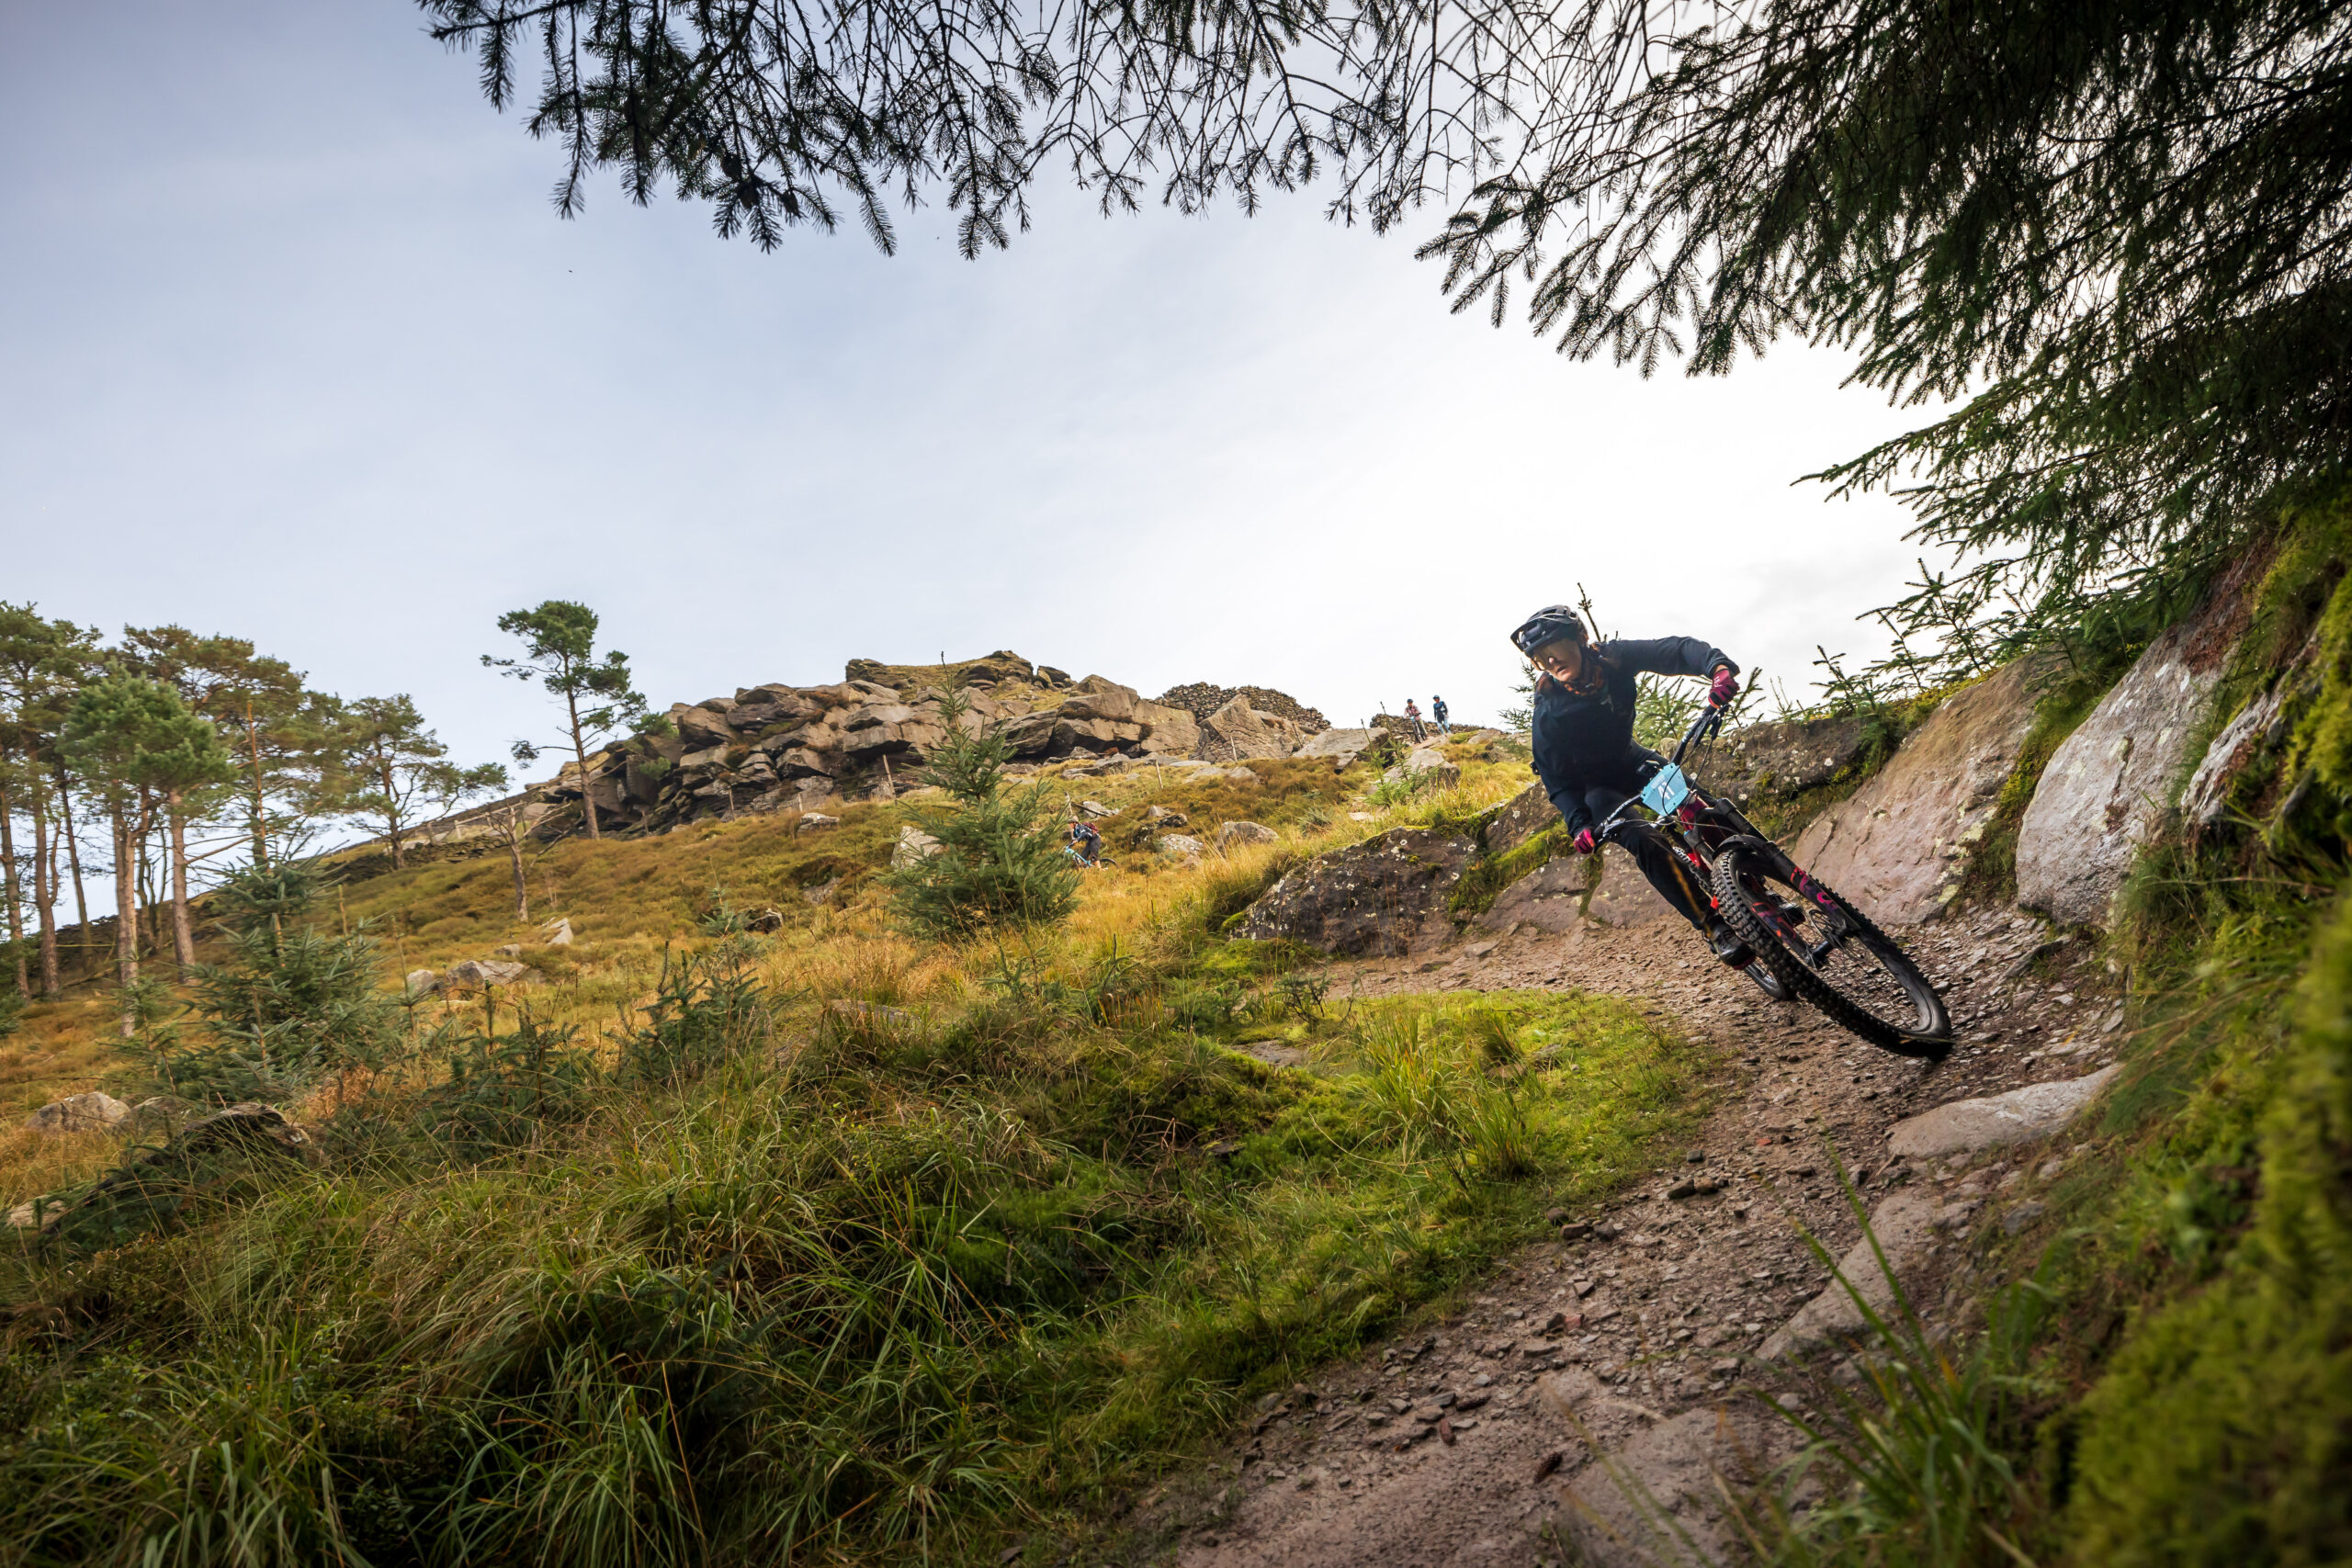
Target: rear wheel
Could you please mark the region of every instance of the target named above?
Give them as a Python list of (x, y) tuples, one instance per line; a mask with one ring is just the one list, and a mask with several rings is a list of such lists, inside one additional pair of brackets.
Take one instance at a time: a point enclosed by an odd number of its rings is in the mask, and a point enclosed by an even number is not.
[(1795, 870), (1781, 856), (1735, 843), (1724, 847), (1713, 868), (1718, 915), (1787, 988), (1858, 1036), (1890, 1051), (1915, 1057), (1939, 1058), (1951, 1049), (1951, 1025), (1943, 1001), (1906, 952), (1833, 890)]

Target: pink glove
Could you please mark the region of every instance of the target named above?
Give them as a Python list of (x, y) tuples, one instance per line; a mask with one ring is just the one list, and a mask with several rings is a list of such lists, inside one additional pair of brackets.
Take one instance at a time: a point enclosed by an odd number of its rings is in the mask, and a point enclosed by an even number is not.
[(1708, 700), (1711, 706), (1724, 708), (1736, 696), (1739, 688), (1737, 676), (1728, 667), (1717, 669), (1711, 684)]
[(1589, 827), (1578, 831), (1573, 841), (1577, 852), (1581, 855), (1589, 855), (1594, 852), (1596, 848), (1596, 840), (1592, 829)]

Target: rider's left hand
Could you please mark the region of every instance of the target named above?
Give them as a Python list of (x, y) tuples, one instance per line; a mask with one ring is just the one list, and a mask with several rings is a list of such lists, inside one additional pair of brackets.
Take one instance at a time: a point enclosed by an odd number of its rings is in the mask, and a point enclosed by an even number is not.
[(1738, 693), (1738, 679), (1729, 667), (1721, 667), (1715, 671), (1709, 692), (1708, 701), (1711, 707), (1721, 708), (1727, 706)]
[(1577, 852), (1581, 855), (1589, 855), (1594, 852), (1597, 846), (1597, 842), (1593, 830), (1589, 827), (1578, 831), (1573, 841)]

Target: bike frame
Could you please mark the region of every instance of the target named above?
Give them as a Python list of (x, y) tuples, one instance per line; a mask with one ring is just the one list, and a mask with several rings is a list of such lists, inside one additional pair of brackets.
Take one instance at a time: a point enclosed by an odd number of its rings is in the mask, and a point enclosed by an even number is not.
[[(1758, 829), (1730, 800), (1703, 793), (1682, 773), (1681, 762), (1691, 747), (1719, 731), (1725, 710), (1709, 705), (1689, 728), (1672, 754), (1644, 784), (1646, 792), (1671, 768), (1681, 779), (1687, 791), (1668, 813), (1660, 813), (1638, 793), (1622, 805), (1597, 829), (1595, 837), (1608, 842), (1631, 829), (1657, 832), (1677, 862), (1678, 874), (1686, 870), (1697, 879), (1698, 902), (1712, 909), (1718, 907), (1713, 893), (1713, 862), (1725, 846), (1734, 842), (1775, 861), (1790, 883), (1821, 909), (1826, 935), (1819, 942), (1806, 941), (1777, 904), (1758, 907), (1755, 913), (1816, 968), (1854, 932), (1841, 909), (1771, 839)], [(1637, 807), (1651, 814), (1648, 820), (1627, 814)]]

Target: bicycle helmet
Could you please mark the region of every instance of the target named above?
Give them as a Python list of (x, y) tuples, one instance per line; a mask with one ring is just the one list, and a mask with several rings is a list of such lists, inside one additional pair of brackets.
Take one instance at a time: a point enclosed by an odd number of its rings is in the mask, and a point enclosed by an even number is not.
[(1532, 659), (1539, 649), (1556, 641), (1570, 640), (1580, 646), (1589, 645), (1589, 636), (1583, 621), (1574, 607), (1562, 604), (1539, 609), (1511, 633), (1511, 639), (1521, 654)]

